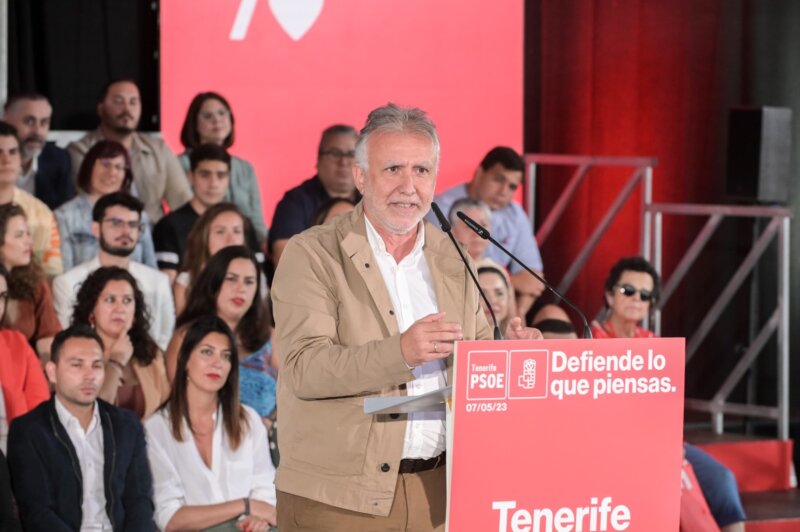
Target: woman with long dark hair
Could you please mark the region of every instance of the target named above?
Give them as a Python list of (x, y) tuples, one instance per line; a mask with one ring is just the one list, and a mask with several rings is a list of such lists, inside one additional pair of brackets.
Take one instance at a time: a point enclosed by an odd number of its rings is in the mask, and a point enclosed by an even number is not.
[(0, 262), (9, 273), (8, 280), (8, 297), (6, 310), (6, 322), (10, 328), (20, 331), (36, 351), (41, 359), (46, 362), (49, 358), (50, 348), (53, 338), (62, 328), (55, 311), (51, 291), (44, 273), (37, 259), (33, 256), (30, 232), (25, 211), (18, 204), (0, 205)]
[(237, 340), (225, 321), (217, 316), (205, 315), (185, 325), (175, 367), (175, 381), (168, 402), (145, 423), (148, 440), (149, 457), (154, 478), (154, 497), (156, 521), (161, 530), (194, 530), (217, 527), (235, 530), (265, 531), (276, 522), (275, 506), (274, 468), (269, 459), (266, 431), (255, 411), (241, 404), (239, 397), (239, 364)]
[(147, 309), (143, 295), (132, 275), (125, 269), (114, 266), (99, 268), (90, 274), (80, 287), (73, 313), (72, 324), (85, 324), (95, 328), (105, 347), (106, 377), (99, 393), (99, 397), (110, 403), (132, 410), (143, 419), (152, 414), (168, 398), (170, 387), (167, 379), (163, 354), (151, 336)]
[[(185, 171), (189, 172), (189, 153), (202, 144), (216, 144), (228, 149), (233, 145), (235, 138), (235, 120), (229, 103), (223, 96), (215, 92), (204, 92), (196, 95), (191, 102), (181, 130), (181, 141), (186, 151), (178, 157)], [(235, 203), (252, 222), (259, 240), (263, 242), (266, 238), (267, 232), (263, 217), (259, 184), (252, 164), (241, 158), (231, 155), (230, 174), (230, 183), (225, 200)]]
[[(119, 191), (130, 192), (133, 182), (130, 157), (125, 147), (116, 141), (101, 140), (89, 149), (81, 164), (76, 178), (78, 194), (54, 211), (60, 236), (62, 259), (65, 271), (77, 265), (92, 259), (96, 256), (99, 246), (98, 238), (92, 231), (92, 213), (94, 204), (101, 196)], [(139, 240), (130, 259), (156, 268), (156, 260), (148, 214), (144, 210), (141, 215), (142, 228)]]
[(241, 357), (241, 397), (243, 402), (257, 411), (265, 419), (274, 413), (276, 384), (275, 379), (277, 369), (269, 340), (270, 328), (268, 309), (259, 295), (262, 281), (255, 255), (243, 246), (229, 246), (218, 251), (208, 262), (197, 278), (189, 295), (185, 310), (177, 317), (176, 332), (168, 348), (166, 357), (168, 373), (173, 380), (177, 377), (175, 371), (178, 355), (178, 346), (182, 344), (186, 325), (197, 318), (212, 312), (225, 321), (234, 332)]

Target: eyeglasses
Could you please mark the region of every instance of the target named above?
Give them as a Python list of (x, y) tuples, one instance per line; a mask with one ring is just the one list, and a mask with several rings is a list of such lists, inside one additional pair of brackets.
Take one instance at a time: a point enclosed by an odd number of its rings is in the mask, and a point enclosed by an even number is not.
[(119, 172), (124, 172), (127, 170), (127, 166), (123, 163), (114, 163), (112, 159), (102, 158), (97, 160), (102, 167), (106, 169), (111, 169), (115, 170)]
[(139, 221), (127, 221), (117, 218), (107, 218), (102, 221), (105, 223), (109, 223), (113, 228), (118, 229), (127, 226), (131, 230), (142, 230), (142, 223)]
[(323, 151), (320, 151), (320, 155), (326, 155), (338, 160), (349, 159), (353, 159), (355, 156), (355, 151), (350, 151), (344, 152), (335, 148)]
[(633, 297), (638, 291), (641, 301), (646, 302), (651, 301), (654, 297), (653, 291), (638, 289), (633, 286), (629, 284), (624, 284), (622, 285), (617, 285), (616, 287), (619, 293), (627, 297)]

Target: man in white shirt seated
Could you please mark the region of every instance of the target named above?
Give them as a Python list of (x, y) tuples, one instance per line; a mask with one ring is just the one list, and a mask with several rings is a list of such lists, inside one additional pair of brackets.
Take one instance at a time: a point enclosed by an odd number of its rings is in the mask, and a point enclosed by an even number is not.
[(168, 277), (157, 269), (132, 261), (130, 257), (134, 250), (141, 234), (141, 217), (143, 206), (141, 201), (124, 192), (117, 192), (100, 197), (94, 205), (92, 230), (98, 239), (100, 245), (97, 257), (75, 267), (54, 279), (52, 287), (54, 306), (63, 327), (67, 327), (70, 323), (78, 289), (90, 273), (102, 266), (117, 266), (128, 270), (136, 280), (143, 294), (149, 312), (151, 335), (161, 349), (165, 350), (171, 338), (175, 321), (174, 303)]
[(51, 359), (44, 368), (55, 389), (55, 396), (11, 423), (8, 442), (8, 454), (13, 490), (17, 501), (20, 518), (26, 530), (69, 531), (146, 531), (155, 530), (153, 519), (152, 484), (143, 429), (134, 412), (120, 409), (96, 398), (104, 380), (106, 365), (104, 359), (102, 342), (93, 329), (85, 326), (73, 326), (57, 334), (52, 344)]

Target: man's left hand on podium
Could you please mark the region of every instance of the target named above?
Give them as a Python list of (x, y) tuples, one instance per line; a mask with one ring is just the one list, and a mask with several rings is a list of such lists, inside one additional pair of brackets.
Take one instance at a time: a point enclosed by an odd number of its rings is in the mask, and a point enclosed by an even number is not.
[(505, 339), (514, 340), (539, 340), (543, 339), (542, 333), (537, 329), (529, 327), (524, 327), (521, 317), (514, 317), (509, 323), (504, 336)]

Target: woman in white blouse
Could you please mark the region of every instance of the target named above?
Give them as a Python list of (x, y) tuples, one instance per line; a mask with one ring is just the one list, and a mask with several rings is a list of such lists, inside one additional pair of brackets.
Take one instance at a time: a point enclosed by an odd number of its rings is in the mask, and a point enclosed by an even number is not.
[(235, 339), (229, 327), (218, 317), (209, 315), (200, 318), (189, 325), (180, 350), (173, 389), (168, 402), (145, 423), (151, 469), (153, 474), (156, 524), (163, 530), (197, 530), (212, 527), (231, 530), (266, 531), (276, 523), (274, 469), (270, 459), (266, 431), (257, 414), (239, 401), (238, 359)]

